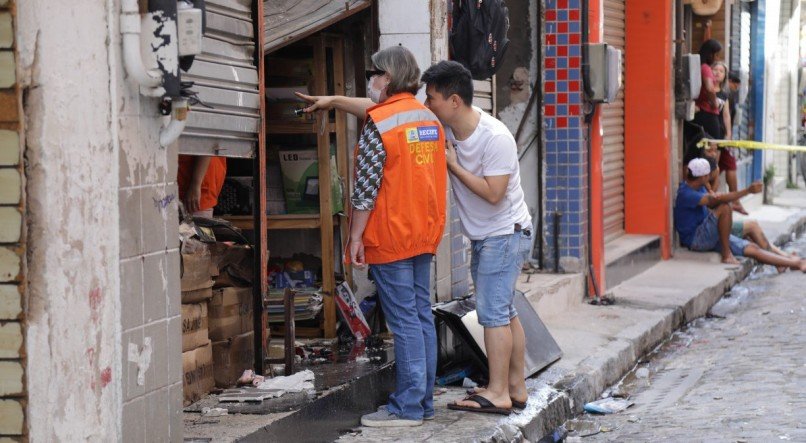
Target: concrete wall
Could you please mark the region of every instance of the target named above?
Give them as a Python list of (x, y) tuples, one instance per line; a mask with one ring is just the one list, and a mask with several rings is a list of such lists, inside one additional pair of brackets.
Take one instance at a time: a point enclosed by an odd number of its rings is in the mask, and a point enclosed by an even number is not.
[[(764, 141), (773, 143), (788, 144), (795, 142), (797, 126), (797, 112), (796, 103), (798, 52), (796, 42), (798, 37), (800, 16), (798, 1), (784, 0), (780, 2), (767, 2), (765, 53), (770, 55), (767, 59), (765, 83), (766, 94), (764, 118)], [(787, 173), (788, 152), (766, 151), (764, 155), (765, 168), (771, 165), (775, 167), (777, 177), (785, 177)]]
[(23, 293), (24, 289), (24, 228), (22, 215), (25, 208), (23, 190), (21, 130), (22, 126), (20, 110), (21, 96), (17, 87), (17, 64), (15, 60), (14, 13), (11, 2), (0, 0), (0, 245), (0, 324), (0, 435), (22, 436), (27, 433), (25, 409), (26, 394), (25, 367)]
[(31, 0), (18, 4), (20, 80), (25, 89), (26, 138), (29, 262), (26, 348), (28, 355), (29, 415), (38, 419), (29, 426), (32, 441), (72, 440), (181, 441), (181, 331), (179, 317), (179, 266), (176, 227), (176, 150), (159, 148), (158, 135), (162, 122), (155, 99), (141, 97), (135, 84), (128, 80), (122, 63), (119, 29), (119, 4), (118, 0), (58, 2)]
[[(182, 380), (180, 298), (179, 278), (180, 269), (178, 228), (177, 143), (166, 149), (160, 147), (158, 137), (164, 119), (157, 112), (158, 100), (140, 95), (133, 81), (127, 80), (118, 51), (112, 61), (114, 77), (118, 80), (112, 93), (121, 114), (116, 119), (120, 147), (118, 184), (120, 229), (121, 331), (122, 401), (122, 434), (124, 441), (181, 441), (183, 428), (182, 417)], [(110, 45), (117, 50), (121, 46), (117, 23), (113, 21)]]
[[(401, 45), (412, 51), (422, 72), (432, 64), (431, 50), (431, 15), (430, 10), (431, 2), (427, 0), (410, 0), (406, 1), (392, 0), (378, 0), (378, 17), (380, 34), (379, 39), (379, 48), (381, 49), (397, 45)], [(425, 100), (424, 87), (417, 96), (421, 101)]]
[(27, 323), (26, 348), (28, 359), (28, 416), (37, 418), (29, 424), (32, 441), (75, 440), (112, 440), (118, 434), (120, 418), (119, 343), (118, 221), (117, 168), (118, 145), (110, 130), (116, 110), (111, 99), (114, 76), (110, 70), (113, 51), (108, 42), (110, 23), (106, 4), (95, 2), (50, 2), (43, 0), (32, 0), (18, 3), (18, 39), (20, 83), (24, 90), (26, 180), (28, 238)]

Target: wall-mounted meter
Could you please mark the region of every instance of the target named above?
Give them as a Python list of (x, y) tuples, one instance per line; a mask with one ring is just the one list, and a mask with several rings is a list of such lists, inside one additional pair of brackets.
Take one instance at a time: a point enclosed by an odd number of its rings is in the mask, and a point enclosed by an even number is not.
[(590, 69), (588, 81), (590, 97), (588, 97), (591, 102), (598, 103), (609, 103), (615, 100), (622, 85), (622, 51), (615, 48), (607, 44), (588, 44), (588, 57)]
[(177, 20), (178, 52), (180, 57), (201, 54), (202, 50), (203, 34), (203, 11), (199, 8), (194, 8), (192, 4), (183, 1), (178, 3)]
[(677, 99), (688, 101), (689, 100), (694, 100), (699, 96), (702, 84), (700, 58), (699, 54), (686, 54), (682, 56), (682, 67), (681, 78), (677, 80), (682, 84), (681, 91), (685, 94)]

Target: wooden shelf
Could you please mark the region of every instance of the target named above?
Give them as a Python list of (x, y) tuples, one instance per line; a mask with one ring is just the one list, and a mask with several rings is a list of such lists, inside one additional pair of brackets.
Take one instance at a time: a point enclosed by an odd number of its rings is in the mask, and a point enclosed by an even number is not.
[[(319, 126), (314, 122), (284, 122), (275, 121), (271, 122), (267, 122), (266, 129), (268, 134), (286, 134), (290, 135), (297, 134), (317, 134), (319, 131)], [(334, 123), (326, 123), (325, 127), (326, 133), (334, 133), (336, 129)]]
[[(282, 215), (269, 215), (266, 217), (267, 229), (272, 230), (297, 229), (318, 229), (322, 226), (319, 214), (284, 214)], [(247, 230), (252, 230), (254, 226), (254, 217), (250, 215), (248, 216), (223, 216), (222, 218), (231, 222), (236, 228)], [(333, 216), (333, 225), (338, 227), (340, 220), (339, 214)]]

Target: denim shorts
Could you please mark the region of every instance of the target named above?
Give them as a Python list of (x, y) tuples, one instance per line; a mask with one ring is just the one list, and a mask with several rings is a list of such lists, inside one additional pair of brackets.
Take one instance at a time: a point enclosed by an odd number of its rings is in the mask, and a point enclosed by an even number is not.
[[(704, 252), (712, 251), (721, 252), (721, 244), (719, 238), (717, 218), (711, 211), (704, 220), (698, 227), (691, 243), (688, 248), (693, 251)], [(744, 250), (750, 243), (750, 242), (734, 235), (730, 235), (729, 240), (730, 244), (730, 248), (734, 256), (744, 256)]]
[(526, 235), (522, 231), (511, 234), (490, 237), (482, 240), (475, 240), (471, 242), (472, 253), (471, 258), (471, 274), (475, 287), (478, 320), (481, 325), (488, 328), (509, 325), (511, 319), (518, 315), (514, 306), (514, 295), (515, 285), (523, 264), (531, 248), (531, 237)]

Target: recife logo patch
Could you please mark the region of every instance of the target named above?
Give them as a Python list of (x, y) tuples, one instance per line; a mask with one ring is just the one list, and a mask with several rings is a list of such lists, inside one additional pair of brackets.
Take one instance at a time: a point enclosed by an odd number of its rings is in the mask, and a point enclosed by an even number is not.
[(408, 143), (415, 143), (420, 141), (420, 139), (418, 133), (418, 128), (407, 128), (406, 131), (406, 138)]
[(439, 138), (439, 131), (438, 126), (425, 126), (421, 127), (417, 127), (417, 133), (419, 141), (437, 141)]

